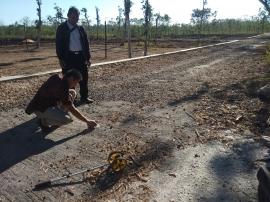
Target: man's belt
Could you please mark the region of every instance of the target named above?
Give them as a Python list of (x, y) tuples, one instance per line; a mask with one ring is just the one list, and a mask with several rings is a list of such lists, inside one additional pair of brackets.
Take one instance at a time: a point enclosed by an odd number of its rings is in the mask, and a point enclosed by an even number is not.
[(77, 55), (82, 53), (82, 51), (68, 51), (71, 53)]

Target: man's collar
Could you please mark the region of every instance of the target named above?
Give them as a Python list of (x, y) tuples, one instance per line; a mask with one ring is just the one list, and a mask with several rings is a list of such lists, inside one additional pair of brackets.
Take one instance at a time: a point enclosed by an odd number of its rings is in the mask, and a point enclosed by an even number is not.
[(71, 29), (75, 26), (73, 25), (72, 25), (67, 19), (67, 24), (70, 30)]

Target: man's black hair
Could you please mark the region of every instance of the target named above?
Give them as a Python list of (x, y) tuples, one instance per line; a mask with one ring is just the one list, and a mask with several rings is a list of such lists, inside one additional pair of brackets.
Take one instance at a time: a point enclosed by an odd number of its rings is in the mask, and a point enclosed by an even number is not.
[(80, 14), (80, 11), (75, 7), (73, 6), (69, 8), (67, 16), (68, 16), (72, 13), (75, 13)]
[(64, 75), (64, 79), (65, 78), (73, 77), (73, 79), (78, 80), (82, 81), (80, 80), (82, 80), (82, 75), (78, 70), (74, 69), (72, 69), (68, 70)]

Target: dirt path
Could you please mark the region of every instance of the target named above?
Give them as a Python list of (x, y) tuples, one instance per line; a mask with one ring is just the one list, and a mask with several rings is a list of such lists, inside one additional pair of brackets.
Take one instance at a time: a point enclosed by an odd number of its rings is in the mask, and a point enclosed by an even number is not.
[[(30, 74), (43, 72), (51, 70), (60, 69), (58, 59), (56, 55), (55, 48), (55, 44), (41, 44), (41, 48), (28, 51), (24, 50), (23, 47), (0, 47), (0, 77), (19, 75), (26, 75)], [(92, 59), (91, 61), (93, 64), (108, 61), (123, 59), (128, 58), (127, 49), (119, 44), (115, 44), (111, 50), (109, 45), (106, 59), (105, 56), (104, 45), (90, 45)], [(161, 43), (155, 47), (148, 48), (148, 54), (162, 53), (181, 49), (188, 45), (183, 42), (179, 44), (177, 42), (174, 46), (170, 46), (170, 42), (168, 42), (166, 46)], [(143, 48), (135, 43), (133, 43), (132, 47), (132, 57), (143, 56)], [(195, 46), (194, 41), (193, 44), (189, 44), (189, 48)]]
[[(254, 161), (256, 157), (248, 154), (255, 153), (259, 154), (262, 149), (258, 144), (246, 141), (235, 145), (230, 149), (219, 143), (214, 143), (202, 145), (198, 145), (195, 147), (190, 147), (183, 150), (174, 151), (172, 158), (160, 169), (153, 171), (150, 176), (150, 180), (147, 184), (151, 189), (155, 190), (155, 196), (156, 201), (202, 201), (206, 202), (227, 201), (256, 201), (256, 194), (257, 186), (255, 169), (245, 161), (251, 162)], [(238, 152), (238, 148), (245, 148), (244, 151)]]
[[(47, 77), (42, 77), (11, 82), (0, 83), (0, 125), (0, 199), (22, 201), (52, 201), (59, 200), (72, 201), (81, 199), (87, 201), (193, 201), (240, 201), (256, 201), (256, 167), (252, 163), (255, 157), (264, 155), (265, 149), (256, 142), (259, 136), (248, 117), (254, 113), (261, 105), (257, 98), (248, 97), (238, 85), (249, 78), (262, 76), (268, 71), (263, 59), (261, 47), (267, 39), (260, 39), (249, 39), (233, 44), (137, 61), (114, 64), (92, 69), (90, 73), (91, 79), (90, 87), (96, 103), (79, 107), (83, 112), (96, 119), (102, 126), (91, 132), (83, 130), (87, 127), (82, 123), (76, 120), (71, 124), (56, 130), (44, 137), (37, 127), (36, 120), (24, 114), (23, 109), (38, 87)], [(106, 158), (111, 150), (122, 150), (133, 157), (137, 163), (130, 166), (120, 179), (114, 179), (115, 185), (102, 191), (88, 181), (77, 178), (63, 182), (59, 185), (40, 191), (32, 191), (33, 186), (39, 181), (106, 162)], [(244, 117), (242, 123), (233, 122), (239, 111)], [(250, 151), (251, 158), (247, 158), (246, 151)], [(238, 96), (233, 102), (227, 98), (236, 98), (235, 91)]]

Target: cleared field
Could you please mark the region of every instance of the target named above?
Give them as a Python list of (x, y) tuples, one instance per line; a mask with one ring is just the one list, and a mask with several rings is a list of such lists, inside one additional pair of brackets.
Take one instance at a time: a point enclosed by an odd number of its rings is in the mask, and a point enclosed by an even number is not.
[[(16, 45), (4, 46), (0, 47), (0, 77), (34, 73), (43, 72), (60, 68), (59, 65), (55, 50), (55, 45), (52, 43), (46, 43), (41, 45), (41, 48), (37, 50), (32, 48), (27, 51), (25, 45)], [(119, 43), (112, 43), (107, 45), (107, 58), (105, 58), (105, 45), (99, 42), (98, 44), (93, 42), (90, 46), (92, 59), (92, 63), (95, 63), (128, 58), (127, 49), (127, 44), (122, 45)], [(194, 47), (198, 45), (196, 40), (178, 40), (172, 41), (166, 40), (168, 41), (160, 41), (156, 44), (152, 44), (148, 51), (148, 54), (164, 53), (181, 49), (186, 48)], [(134, 42), (132, 45), (132, 57), (143, 56), (143, 44), (139, 42)], [(203, 42), (203, 44), (209, 44), (219, 42), (218, 40), (208, 40)]]
[[(71, 124), (60, 128), (45, 136), (38, 130), (35, 118), (26, 115), (23, 110), (38, 87), (48, 76), (44, 76), (0, 83), (1, 124), (0, 129), (0, 199), (20, 201), (80, 201), (156, 201), (256, 201), (256, 167), (252, 163), (257, 155), (266, 149), (257, 143), (261, 133), (253, 118), (261, 104), (258, 99), (248, 94), (249, 86), (247, 81), (267, 75), (268, 67), (263, 59), (266, 37), (251, 39), (246, 39), (233, 44), (152, 58), (106, 65), (91, 69), (89, 86), (95, 103), (91, 105), (84, 105), (79, 107), (83, 112), (98, 121), (102, 127), (91, 132), (86, 130), (84, 124), (76, 120)], [(106, 161), (106, 157), (113, 150), (123, 150), (127, 156), (132, 156), (135, 160), (119, 178), (108, 178), (112, 185), (101, 191), (97, 183), (92, 184), (88, 178), (80, 178), (70, 179), (47, 189), (33, 192), (32, 187), (41, 180), (45, 180), (63, 174), (98, 165)], [(243, 115), (239, 122), (237, 116)]]

